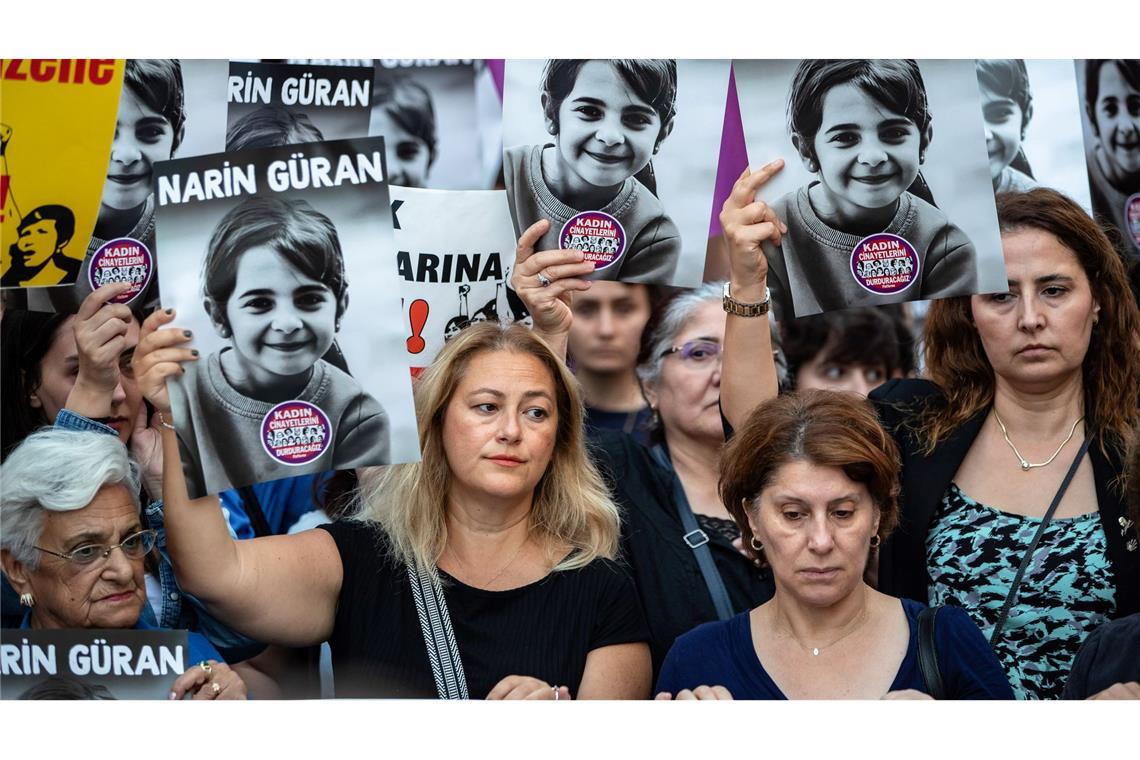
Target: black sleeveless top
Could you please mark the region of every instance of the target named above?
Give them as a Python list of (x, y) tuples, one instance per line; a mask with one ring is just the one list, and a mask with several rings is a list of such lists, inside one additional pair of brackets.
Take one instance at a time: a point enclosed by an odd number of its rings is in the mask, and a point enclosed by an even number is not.
[[(599, 647), (648, 640), (648, 632), (631, 578), (615, 563), (601, 558), (580, 569), (555, 572), (534, 583), (505, 591), (488, 591), (470, 587), (440, 572), (448, 608), (472, 699), (483, 699), (502, 678), (512, 675), (532, 676), (554, 685), (565, 685), (576, 698), (588, 653)], [(436, 692), (406, 569), (391, 557), (381, 528), (358, 521), (340, 521), (320, 527), (334, 536), (343, 566), (343, 579), (331, 643), (336, 698), (365, 697), (435, 698)]]

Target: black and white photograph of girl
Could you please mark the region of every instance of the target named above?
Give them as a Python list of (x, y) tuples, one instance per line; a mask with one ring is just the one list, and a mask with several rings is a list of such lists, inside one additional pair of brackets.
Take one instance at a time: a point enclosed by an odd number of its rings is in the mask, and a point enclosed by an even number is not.
[(768, 281), (777, 318), (798, 317), (832, 310), (1002, 290), (1006, 284), (974, 63), (968, 60), (804, 60), (734, 61), (746, 142), (753, 169), (780, 157), (785, 166), (758, 194), (788, 227), (779, 246), (764, 243), (769, 265)]
[(385, 136), (390, 184), (406, 187), (454, 190), (481, 189), (483, 175), (475, 87), (475, 66), (473, 60), (407, 59), (376, 59), (375, 66), (369, 134)]
[(1140, 275), (1140, 59), (1089, 59), (1076, 61), (1077, 78), (1082, 106), (1087, 171), (1092, 193), (1092, 207), (1099, 222), (1106, 227), (1112, 226), (1119, 250), (1136, 272)]
[(703, 274), (730, 66), (727, 60), (619, 59), (511, 60), (505, 65), (503, 117), (504, 175), (516, 235), (543, 218), (550, 224), (538, 245), (539, 249), (571, 248), (583, 250), (596, 267), (592, 278), (681, 286), (697, 286)]
[[(222, 60), (174, 59), (127, 59), (106, 179), (96, 225), (74, 286), (28, 290), (28, 307), (34, 310), (73, 312), (94, 289), (119, 274), (131, 275), (137, 285), (119, 299), (148, 311), (158, 306), (159, 294), (155, 275), (154, 198), (152, 191), (155, 162), (220, 151), (224, 146), (226, 61)], [(115, 261), (141, 262), (130, 266), (113, 266)]]
[[(392, 216), (383, 171), (382, 138), (366, 138), (215, 155), (164, 164), (159, 180), (158, 238), (162, 246), (164, 306), (176, 308), (176, 325), (191, 332), (199, 357), (170, 388), (173, 414), (191, 497), (294, 475), (417, 460), (419, 455), (400, 307), (400, 283), (393, 267)], [(252, 166), (256, 193), (229, 174), (230, 197), (207, 198), (189, 191), (195, 176)], [(306, 181), (323, 167), (335, 186)]]
[(370, 67), (248, 62), (231, 61), (225, 98), (228, 104), (227, 117), (226, 150), (240, 150), (296, 143), (367, 137), (372, 88), (372, 71)]
[(1059, 190), (1091, 212), (1087, 174), (1085, 170), (1079, 99), (1072, 60), (1050, 59), (980, 59), (975, 62), (994, 192), (1023, 191), (1042, 186)]

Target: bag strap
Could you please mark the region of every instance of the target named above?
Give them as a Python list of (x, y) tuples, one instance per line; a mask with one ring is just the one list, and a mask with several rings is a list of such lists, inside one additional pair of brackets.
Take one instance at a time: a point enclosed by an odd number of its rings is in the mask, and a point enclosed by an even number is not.
[(1020, 563), (991, 635), (990, 642), (991, 648), (996, 644), (1004, 627), (1025, 573), (1036, 549), (1062, 498), (1073, 478), (1092, 441), (1093, 431), (1088, 429), (1082, 444), (1031, 541)]
[(258, 496), (253, 486), (245, 486), (236, 489), (242, 501), (242, 505), (249, 519), (255, 537), (262, 537), (272, 535)]
[(713, 602), (719, 620), (723, 621), (734, 617), (734, 612), (724, 583), (708, 545), (710, 538), (700, 527), (692, 511), (683, 487), (663, 446), (658, 444), (651, 449), (652, 456), (659, 465), (670, 473), (674, 500), (684, 531), (682, 539), (692, 550), (705, 583)]
[(941, 606), (925, 607), (919, 614), (917, 619), (918, 631), (918, 662), (922, 678), (931, 697), (939, 701), (947, 697), (938, 662), (934, 635), (936, 618)]
[(469, 699), (466, 677), (450, 620), (448, 609), (438, 577), (424, 577), (410, 564), (407, 569), (415, 604), (438, 697), (442, 699)]

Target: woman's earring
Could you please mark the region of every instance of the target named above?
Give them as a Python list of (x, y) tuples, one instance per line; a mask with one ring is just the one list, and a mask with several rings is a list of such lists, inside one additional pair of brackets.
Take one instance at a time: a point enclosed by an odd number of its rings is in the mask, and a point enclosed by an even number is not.
[(653, 427), (659, 427), (661, 423), (660, 416), (657, 407), (651, 407), (652, 415), (652, 423)]
[(758, 553), (763, 550), (763, 545), (757, 540), (755, 536), (750, 537), (750, 545), (753, 550)]
[(813, 173), (818, 172), (819, 168), (818, 167), (818, 163), (813, 159), (809, 159), (807, 163), (807, 167), (808, 171)]
[(19, 598), (19, 604), (24, 607), (33, 608), (35, 605), (35, 600), (33, 596), (30, 592), (26, 592), (21, 594)]
[(870, 540), (870, 544), (871, 548), (877, 548), (881, 542), (881, 538), (877, 535), (873, 535)]

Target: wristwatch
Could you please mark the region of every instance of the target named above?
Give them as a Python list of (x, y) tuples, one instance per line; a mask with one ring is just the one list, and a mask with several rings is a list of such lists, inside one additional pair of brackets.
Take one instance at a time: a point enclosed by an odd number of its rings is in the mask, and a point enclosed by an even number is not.
[(766, 315), (769, 311), (770, 305), (770, 290), (766, 287), (763, 301), (756, 303), (747, 303), (735, 300), (731, 295), (729, 282), (725, 281), (723, 289), (722, 307), (726, 313), (744, 317), (757, 317)]

